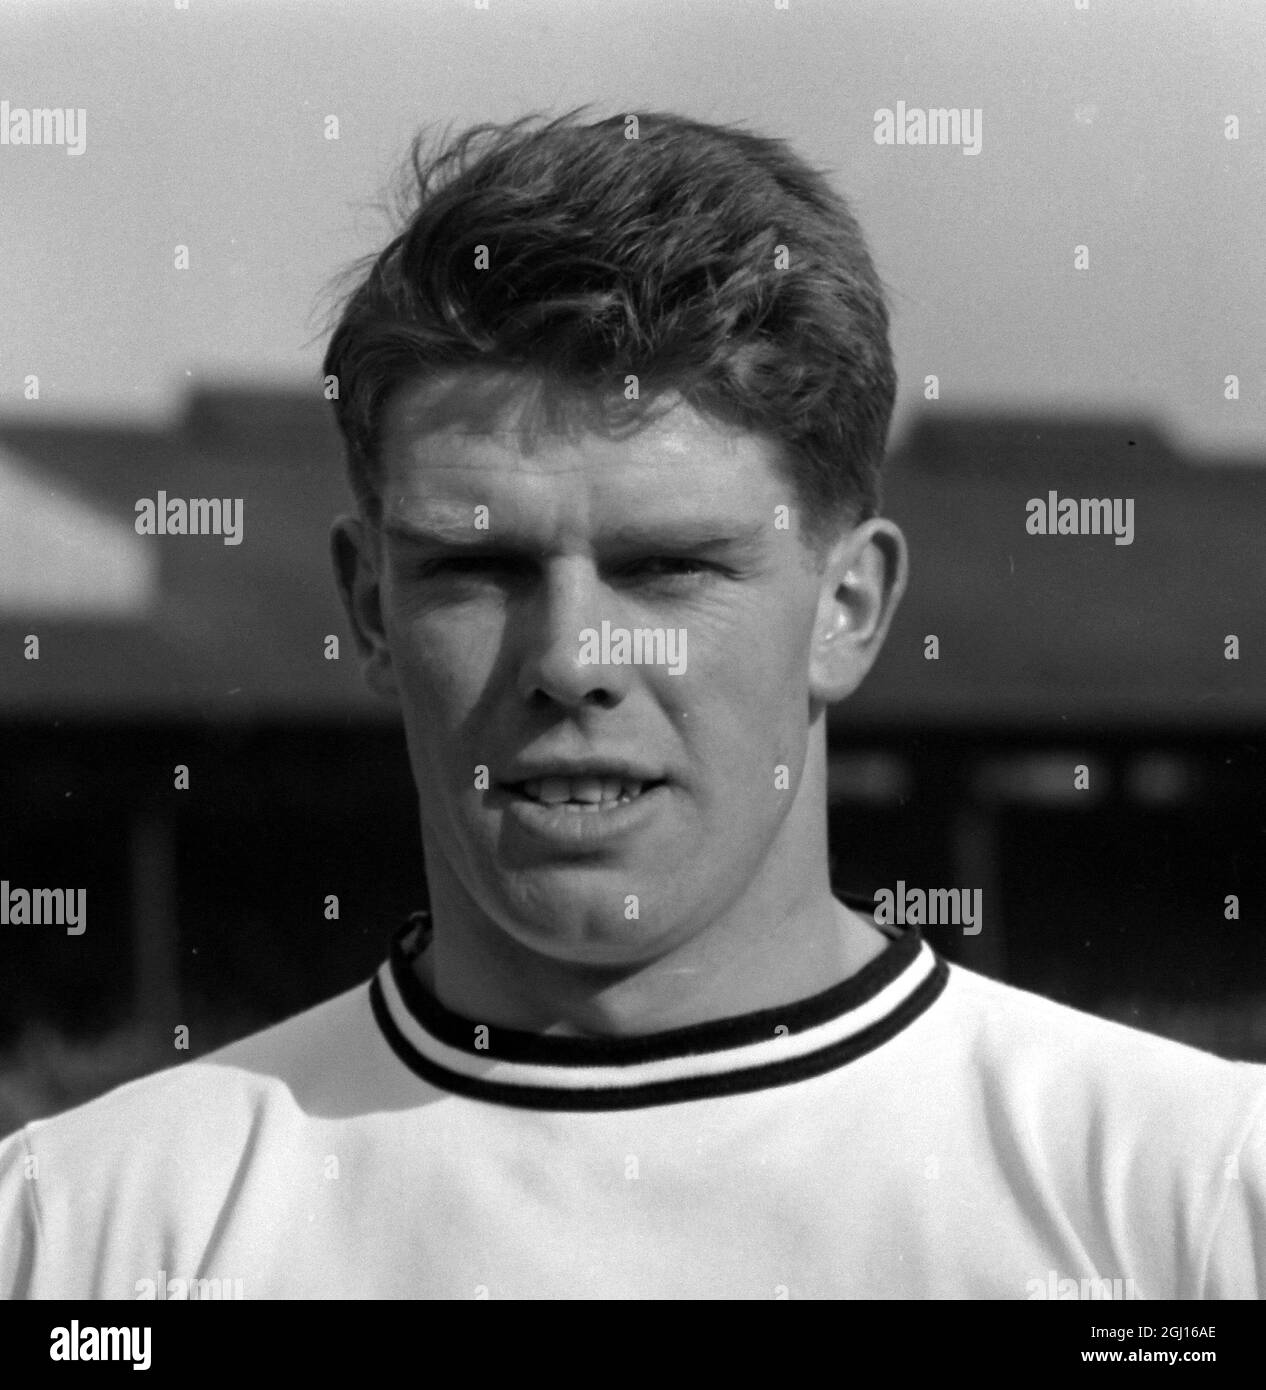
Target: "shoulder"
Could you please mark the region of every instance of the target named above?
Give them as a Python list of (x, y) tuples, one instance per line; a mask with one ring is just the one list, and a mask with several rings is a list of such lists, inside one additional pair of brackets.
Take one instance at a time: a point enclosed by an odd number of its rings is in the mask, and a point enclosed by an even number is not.
[(1089, 1064), (1096, 1059), (1115, 1062), (1118, 1068), (1129, 1066), (1162, 1073), (1174, 1069), (1242, 1076), (1248, 1086), (1266, 1084), (1266, 1065), (1230, 1061), (1201, 1049), (1083, 1011), (1013, 985), (1004, 984), (960, 966), (950, 966), (946, 994), (954, 1008), (980, 1022), (987, 1036), (996, 1036), (1021, 1049), (1018, 1055), (1029, 1065), (1051, 1062), (1053, 1049)]
[(1137, 1275), (1142, 1286), (1179, 1298), (1257, 1298), (1266, 1287), (1266, 1066), (1233, 1061), (1076, 1010), (952, 966), (944, 997), (938, 1042), (968, 1078), (968, 1112), (980, 1142), (1005, 1158), (1010, 1187), (1064, 1222), (1072, 1212), (1082, 1242), (1102, 1232), (1100, 1267)]
[(111, 1171), (136, 1170), (139, 1150), (167, 1155), (177, 1162), (181, 1152), (198, 1154), (200, 1169), (215, 1169), (219, 1158), (227, 1160), (261, 1127), (283, 1132), (294, 1116), (335, 1113), (353, 1094), (361, 1104), (373, 1104), (374, 1092), (390, 1086), (396, 1070), (373, 1019), (367, 986), (363, 985), (201, 1058), (186, 1061), (117, 1088), (92, 1101), (45, 1120), (35, 1121), (0, 1144), (0, 1183), (8, 1165), (33, 1158), (41, 1180), (58, 1176), (99, 1183)]
[(1266, 1114), (1266, 1065), (1226, 1060), (1203, 1050), (1086, 1013), (958, 967), (951, 967), (943, 1001), (943, 1021), (970, 1050), (977, 1074), (996, 1097), (1007, 1097), (1035, 1124), (1046, 1123), (1138, 1145), (1141, 1150), (1234, 1154), (1256, 1137)]
[(320, 1165), (339, 1147), (348, 1154), (371, 1142), (377, 1118), (416, 1103), (422, 1083), (398, 1063), (375, 1024), (367, 984), (225, 1048), (133, 1082), (63, 1114), (30, 1124), (0, 1144), (0, 1297), (107, 1296), (157, 1269), (194, 1271), (232, 1217), (259, 1231), (289, 1202), (318, 1207), (312, 1191), (329, 1189)]

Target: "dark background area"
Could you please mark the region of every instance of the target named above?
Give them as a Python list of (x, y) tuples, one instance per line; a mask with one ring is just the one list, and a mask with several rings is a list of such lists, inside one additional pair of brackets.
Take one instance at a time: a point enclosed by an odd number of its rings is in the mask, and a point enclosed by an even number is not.
[[(100, 518), (106, 546), (149, 546), (158, 556), (157, 584), (132, 614), (40, 607), (38, 594), (0, 605), (0, 877), (15, 885), (86, 888), (88, 930), (7, 925), (0, 957), (0, 1133), (155, 1067), (177, 1063), (359, 983), (380, 962), (390, 931), (423, 895), (416, 802), (400, 730), (361, 688), (325, 559), (329, 520), (347, 505), (337, 444), (320, 397), (222, 388), (197, 392), (172, 431), (81, 427), (0, 428), (8, 497), (74, 500), (78, 515)], [(981, 888), (985, 899), (981, 934), (931, 926), (925, 934), (947, 957), (1032, 991), (1234, 1057), (1266, 1060), (1264, 650), (1266, 646), (1266, 477), (1252, 459), (1189, 462), (1140, 421), (927, 413), (893, 448), (885, 510), (906, 529), (913, 555), (912, 585), (875, 673), (831, 718), (831, 833), (836, 887), (866, 895), (896, 885)], [(230, 548), (216, 537), (129, 536), (136, 500), (162, 489), (174, 496), (243, 497), (246, 540)], [(1028, 536), (1024, 501), (1053, 489), (1062, 496), (1135, 498), (1135, 539)], [(41, 636), (40, 660), (22, 658), (29, 633)], [(341, 660), (324, 659), (326, 635), (341, 637)], [(173, 1050), (175, 1026), (189, 1027), (189, 1051)], [(187, 792), (172, 786), (177, 763), (191, 769)], [(1240, 638), (1240, 660), (1224, 659), (1225, 635)], [(939, 637), (939, 660), (924, 659), (926, 635)], [(1090, 788), (1074, 790), (1075, 766), (1089, 769)], [(325, 918), (325, 895), (338, 895), (339, 919)], [(1239, 898), (1239, 920), (1224, 916), (1227, 895)], [(80, 543), (62, 527), (59, 554)]]

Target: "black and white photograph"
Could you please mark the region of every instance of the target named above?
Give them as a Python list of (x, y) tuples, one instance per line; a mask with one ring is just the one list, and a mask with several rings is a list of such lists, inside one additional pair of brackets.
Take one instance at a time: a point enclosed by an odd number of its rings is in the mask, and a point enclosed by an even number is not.
[(877, 1303), (875, 1328), (900, 1337), (897, 1305), (1075, 1305), (989, 1312), (990, 1338), (1061, 1325), (1057, 1365), (1218, 1361), (1233, 1309), (1266, 1296), (1266, 15), (1256, 0), (56, 0), (3, 2), (0, 30), (0, 1301), (62, 1310), (22, 1326), (37, 1359), (185, 1369), (249, 1312), (168, 1315), (157, 1302), (361, 1303), (408, 1301), (836, 1301)]

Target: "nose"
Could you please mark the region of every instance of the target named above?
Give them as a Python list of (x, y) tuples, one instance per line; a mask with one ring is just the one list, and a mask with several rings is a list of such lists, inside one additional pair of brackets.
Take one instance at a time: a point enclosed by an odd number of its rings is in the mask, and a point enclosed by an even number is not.
[(522, 614), (522, 624), (518, 633), (520, 656), (518, 684), (521, 696), (533, 705), (547, 702), (573, 711), (584, 707), (613, 708), (627, 695), (631, 676), (629, 667), (582, 663), (582, 633), (587, 629), (600, 630), (603, 618), (615, 622), (610, 595), (606, 594), (593, 562), (585, 558), (570, 557), (553, 562), (547, 569), (542, 583)]

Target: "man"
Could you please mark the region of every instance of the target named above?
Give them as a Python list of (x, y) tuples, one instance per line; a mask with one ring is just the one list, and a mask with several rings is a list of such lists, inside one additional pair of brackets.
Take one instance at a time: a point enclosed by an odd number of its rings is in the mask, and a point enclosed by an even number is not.
[(418, 791), (431, 911), (399, 936), (377, 979), (280, 1026), (25, 1131), (0, 1148), (3, 1289), (24, 1296), (158, 1296), (161, 1282), (230, 1279), (258, 1297), (1257, 1297), (1266, 1279), (1266, 1069), (1234, 1064), (1065, 1009), (943, 963), (913, 932), (887, 929), (831, 896), (826, 839), (826, 709), (855, 690), (876, 658), (905, 582), (904, 539), (878, 512), (878, 476), (895, 388), (882, 292), (854, 220), (837, 196), (779, 142), (667, 116), (481, 128), (418, 168), (413, 214), (347, 300), (326, 357), (359, 510), (334, 528), (334, 562), (367, 681), (401, 710)]

